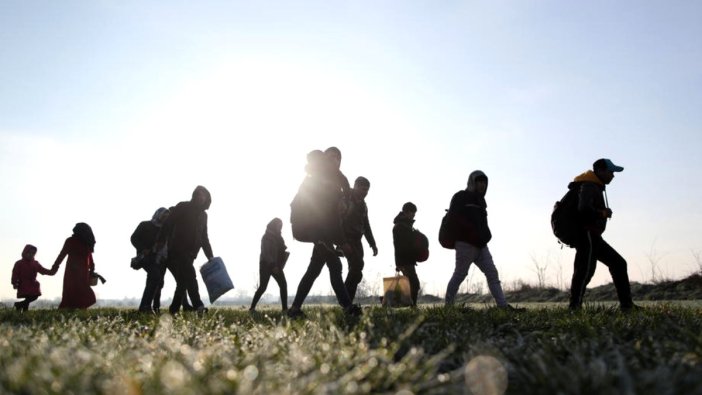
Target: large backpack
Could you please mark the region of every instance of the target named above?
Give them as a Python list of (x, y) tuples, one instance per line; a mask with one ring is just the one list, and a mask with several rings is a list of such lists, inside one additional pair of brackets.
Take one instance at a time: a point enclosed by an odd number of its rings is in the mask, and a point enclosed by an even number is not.
[(290, 205), (292, 210), (290, 218), (292, 234), (294, 239), (303, 242), (317, 242), (321, 240), (335, 240), (338, 236), (340, 220), (337, 213), (341, 192), (336, 190), (333, 186), (318, 179), (309, 177), (304, 180)]
[(303, 242), (315, 242), (320, 240), (321, 232), (320, 226), (321, 219), (319, 202), (307, 188), (304, 188), (304, 181), (302, 185), (290, 205), (291, 209), (290, 221), (292, 233), (294, 239)]
[(554, 208), (551, 217), (551, 225), (554, 234), (562, 244), (574, 247), (579, 232), (581, 228), (578, 212), (578, 188), (574, 187), (569, 189), (562, 199), (554, 204)]
[(440, 227), (438, 236), (440, 245), (445, 248), (450, 249), (455, 249), (456, 235), (455, 225), (452, 214), (447, 209), (444, 216), (442, 219)]

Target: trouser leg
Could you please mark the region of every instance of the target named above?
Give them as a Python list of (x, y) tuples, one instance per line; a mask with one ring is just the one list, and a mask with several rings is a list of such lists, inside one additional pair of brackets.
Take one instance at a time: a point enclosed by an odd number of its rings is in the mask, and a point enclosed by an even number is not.
[(363, 277), (362, 272), (364, 265), (364, 254), (361, 240), (351, 242), (351, 245), (353, 252), (347, 256), (348, 270), (347, 276), (344, 283), (349, 297), (352, 302), (355, 297), (357, 288)]
[(466, 277), (468, 273), (470, 265), (474, 261), (477, 254), (477, 249), (469, 244), (464, 242), (455, 242), (455, 268), (451, 278), (448, 283), (445, 298), (445, 302), (448, 306), (454, 303), (460, 285)]
[(327, 251), (325, 247), (315, 244), (313, 248), (312, 254), (309, 265), (298, 286), (296, 294), (293, 302), (292, 307), (297, 309), (301, 308), (304, 301), (316, 279), (319, 275), (325, 263), (325, 258), (322, 251)]
[(412, 305), (415, 306), (417, 305), (418, 296), (420, 285), (415, 266), (413, 264), (408, 266), (404, 266), (398, 267), (403, 275), (407, 276), (409, 281), (410, 287), (410, 292), (412, 300)]
[(340, 258), (332, 252), (326, 251), (325, 254), (325, 260), (329, 273), (331, 285), (339, 304), (343, 307), (349, 307), (352, 303), (344, 283), (342, 273), (342, 264)]
[(601, 238), (599, 238), (596, 249), (597, 255), (596, 259), (605, 264), (608, 268), (613, 280), (621, 306), (625, 308), (633, 306), (633, 302), (631, 294), (630, 285), (627, 270), (627, 264), (624, 258), (605, 241)]
[(253, 297), (252, 303), (250, 307), (251, 310), (254, 310), (258, 302), (263, 294), (267, 288), (268, 284), (271, 274), (267, 268), (261, 267), (259, 271), (260, 275), (259, 285)]
[(593, 238), (590, 232), (583, 232), (578, 238), (576, 244), (576, 252), (574, 262), (574, 268), (571, 283), (570, 308), (580, 308), (582, 304), (584, 295), (587, 285), (595, 272), (596, 262), (595, 246), (593, 242)]
[(284, 273), (281, 269), (279, 272), (272, 274), (272, 276), (277, 283), (279, 287), (280, 291), (280, 298), (283, 311), (288, 309), (287, 301), (287, 283), (286, 278)]
[(30, 303), (37, 300), (39, 296), (37, 295), (33, 295), (35, 296), (27, 296), (24, 301), (20, 302), (24, 311), (27, 311)]
[(503, 307), (507, 305), (499, 277), (499, 275), (488, 247), (486, 246), (481, 248), (475, 262), (478, 267), (484, 274), (487, 280), (489, 289), (498, 306)]
[[(161, 275), (161, 271), (160, 266), (153, 263), (151, 265), (143, 267), (147, 273), (146, 281), (139, 308), (139, 310), (150, 310), (151, 308), (152, 302), (154, 302), (155, 294), (158, 288), (159, 282)], [(159, 294), (160, 297), (160, 291)]]
[(199, 292), (199, 286), (197, 281), (196, 272), (193, 264), (193, 260), (189, 260), (185, 270), (185, 277), (187, 292), (193, 307), (197, 309), (205, 306), (201, 299)]

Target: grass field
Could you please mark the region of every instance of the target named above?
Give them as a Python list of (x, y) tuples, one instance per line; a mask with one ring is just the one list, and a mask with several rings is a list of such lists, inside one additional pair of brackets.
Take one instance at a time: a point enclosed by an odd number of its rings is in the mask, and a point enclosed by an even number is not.
[(30, 310), (22, 315), (10, 309), (0, 309), (0, 394), (178, 394), (281, 393), (496, 394), (702, 394), (702, 304), (691, 302), (684, 305), (665, 303), (648, 304), (644, 310), (625, 314), (606, 304), (592, 305), (574, 314), (559, 306), (531, 304), (526, 312), (516, 313), (480, 306), (465, 308), (422, 307), (416, 310), (369, 307), (361, 318), (345, 318), (338, 307), (307, 307), (308, 319), (290, 322), (273, 309), (251, 316), (243, 310), (214, 309), (202, 317), (193, 314), (148, 316), (124, 309), (93, 309), (85, 311)]

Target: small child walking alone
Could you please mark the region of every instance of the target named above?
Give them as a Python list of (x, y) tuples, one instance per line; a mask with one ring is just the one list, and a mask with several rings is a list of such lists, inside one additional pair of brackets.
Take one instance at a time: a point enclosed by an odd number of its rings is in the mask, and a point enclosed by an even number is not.
[(57, 271), (44, 268), (41, 264), (34, 259), (37, 251), (35, 246), (29, 244), (24, 247), (22, 254), (22, 259), (16, 262), (13, 268), (11, 281), (14, 289), (17, 289), (17, 298), (24, 298), (24, 301), (20, 301), (13, 303), (17, 311), (27, 311), (30, 303), (38, 299), (41, 294), (40, 285), (36, 278), (38, 273), (45, 275), (54, 275)]

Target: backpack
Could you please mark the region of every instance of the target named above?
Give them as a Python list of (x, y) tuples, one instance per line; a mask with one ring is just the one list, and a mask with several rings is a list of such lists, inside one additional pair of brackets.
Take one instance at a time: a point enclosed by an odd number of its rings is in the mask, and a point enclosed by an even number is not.
[(456, 236), (455, 227), (449, 210), (445, 210), (447, 211), (442, 219), (440, 227), (438, 236), (440, 245), (445, 248), (450, 249), (455, 249)]
[(416, 229), (413, 229), (414, 243), (414, 248), (416, 252), (416, 258), (417, 262), (423, 262), (427, 260), (429, 256), (429, 242), (427, 237), (423, 233)]
[(304, 180), (290, 205), (291, 209), (291, 214), (290, 219), (292, 234), (294, 239), (301, 242), (315, 242), (337, 236), (334, 232), (336, 228), (332, 226), (335, 221), (338, 221), (337, 212), (339, 194), (328, 185), (318, 179), (309, 177)]
[(551, 226), (554, 234), (562, 244), (572, 247), (574, 246), (581, 227), (577, 208), (578, 202), (578, 188), (572, 188), (564, 195), (562, 199), (554, 204), (554, 208), (551, 217)]
[(301, 187), (296, 195), (290, 205), (291, 209), (290, 221), (293, 238), (301, 242), (315, 242), (319, 240), (321, 235), (319, 227), (319, 216), (317, 212), (319, 208), (314, 199)]

